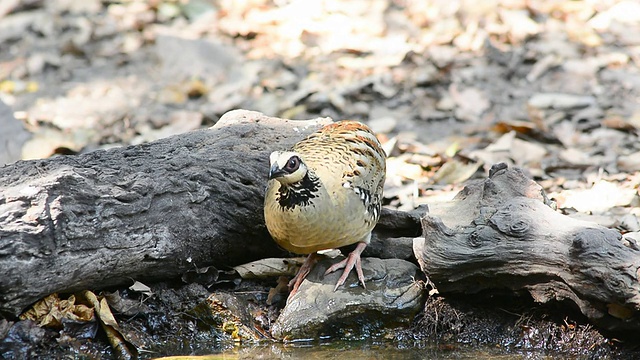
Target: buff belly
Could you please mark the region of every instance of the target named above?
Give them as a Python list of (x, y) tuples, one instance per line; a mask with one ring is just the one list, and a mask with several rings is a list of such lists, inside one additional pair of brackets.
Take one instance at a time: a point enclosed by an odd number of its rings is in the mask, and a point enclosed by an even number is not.
[[(372, 226), (364, 223), (362, 214), (357, 213), (365, 210), (356, 202), (319, 201), (304, 207), (299, 206), (292, 209), (284, 209), (275, 201), (266, 201), (264, 209), (265, 221), (268, 229), (277, 244), (288, 251), (299, 254), (307, 254), (322, 250), (341, 247), (361, 241), (367, 241)], [(343, 207), (335, 207), (335, 203), (342, 203)], [(274, 198), (267, 195), (266, 199)], [(351, 210), (349, 205), (354, 205)]]

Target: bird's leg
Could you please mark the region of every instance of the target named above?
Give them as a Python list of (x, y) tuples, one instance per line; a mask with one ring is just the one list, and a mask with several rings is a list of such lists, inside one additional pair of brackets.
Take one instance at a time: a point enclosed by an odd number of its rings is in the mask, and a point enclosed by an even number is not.
[(291, 290), (289, 296), (293, 296), (297, 291), (302, 282), (306, 277), (309, 273), (312, 267), (318, 260), (318, 256), (315, 252), (308, 255), (308, 256), (304, 261), (294, 278), (290, 281), (288, 285)]
[(326, 270), (325, 275), (340, 269), (345, 268), (341, 276), (335, 286), (334, 291), (336, 291), (338, 287), (344, 284), (350, 272), (355, 266), (359, 281), (366, 290), (366, 287), (363, 272), (361, 265), (361, 259), (360, 255), (367, 246), (367, 242), (359, 242), (354, 250), (345, 259), (340, 262), (333, 265)]

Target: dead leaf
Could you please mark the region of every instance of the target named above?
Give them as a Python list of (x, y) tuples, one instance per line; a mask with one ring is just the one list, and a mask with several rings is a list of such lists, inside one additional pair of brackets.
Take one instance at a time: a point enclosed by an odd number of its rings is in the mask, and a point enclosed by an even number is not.
[(290, 265), (294, 259), (290, 259), (274, 258), (267, 258), (234, 267), (233, 269), (236, 270), (243, 279), (245, 279), (275, 277), (283, 275), (295, 275), (295, 268)]
[(92, 321), (94, 318), (94, 310), (82, 304), (76, 304), (76, 299), (74, 295), (69, 296), (67, 300), (61, 300), (56, 292), (35, 303), (29, 310), (19, 316), (21, 320), (31, 320), (37, 322), (39, 326), (46, 326), (61, 329), (63, 325), (63, 320), (67, 319), (75, 321)]
[(112, 347), (117, 355), (119, 359), (129, 359), (138, 358), (138, 347), (129, 341), (119, 327), (108, 305), (106, 298), (102, 297), (99, 299), (92, 291), (84, 291), (81, 293), (84, 298), (93, 308)]
[(210, 286), (215, 283), (218, 279), (220, 272), (218, 269), (213, 266), (208, 266), (206, 267), (200, 267), (195, 269), (191, 269), (187, 271), (183, 274), (181, 278), (183, 282), (188, 283), (192, 283), (194, 282), (205, 286), (206, 287)]
[(150, 287), (138, 281), (135, 281), (129, 288), (130, 290), (141, 293), (148, 296), (152, 296), (153, 294)]
[(238, 286), (241, 282), (241, 279), (236, 271), (232, 270), (219, 270), (212, 266), (187, 270), (181, 278), (184, 283), (195, 283), (203, 285), (204, 287), (208, 289), (216, 285), (223, 284)]
[(622, 1), (601, 12), (588, 21), (588, 23), (593, 29), (602, 31), (607, 30), (612, 23), (616, 23), (637, 24), (640, 20), (640, 3), (634, 0), (625, 0), (627, 1)]
[(601, 180), (594, 184), (591, 189), (581, 190), (568, 190), (563, 193), (565, 198), (563, 203), (558, 203), (558, 207), (563, 208), (573, 208), (580, 212), (584, 212), (601, 213), (606, 211), (615, 206), (628, 206), (636, 195), (636, 190), (621, 187), (612, 182)]
[(142, 302), (139, 300), (124, 298), (120, 295), (120, 292), (116, 290), (115, 292), (111, 293), (105, 293), (104, 295), (108, 302), (110, 306), (116, 313), (121, 314), (128, 316), (133, 316), (143, 312), (149, 311), (144, 302)]
[(96, 132), (91, 129), (86, 129), (80, 128), (71, 133), (58, 130), (51, 128), (42, 128), (32, 136), (32, 138), (25, 142), (22, 148), (22, 159), (26, 160), (47, 158), (54, 154), (58, 153), (58, 149), (67, 149), (75, 154), (80, 151), (87, 145), (95, 141), (96, 137)]
[(436, 184), (458, 184), (465, 181), (475, 174), (478, 169), (482, 166), (481, 162), (464, 163), (454, 159), (447, 162), (441, 166), (431, 178)]
[(516, 132), (512, 131), (503, 135), (497, 140), (483, 149), (474, 151), (469, 154), (470, 158), (478, 159), (487, 164), (494, 164), (500, 162), (504, 162), (510, 164), (514, 164), (518, 166), (526, 166), (534, 163), (538, 165), (547, 153), (546, 149), (541, 145), (537, 143), (529, 142), (516, 138)]
[(500, 8), (499, 13), (502, 22), (506, 24), (512, 43), (520, 43), (528, 37), (536, 34), (540, 31), (540, 27), (530, 16), (530, 12), (524, 9), (520, 10), (515, 10)]
[(278, 279), (278, 282), (275, 288), (270, 288), (266, 301), (269, 306), (273, 305), (282, 301), (285, 301), (288, 295), (289, 291), (289, 278), (281, 275)]
[(387, 173), (390, 179), (395, 179), (395, 184), (400, 185), (403, 179), (416, 180), (424, 179), (423, 168), (419, 165), (407, 163), (407, 159), (411, 154), (403, 154), (402, 156), (387, 159)]
[(608, 304), (607, 303), (608, 313), (611, 315), (617, 318), (625, 320), (631, 318), (635, 313), (635, 311), (624, 306), (619, 304), (612, 303)]
[(638, 128), (632, 123), (630, 118), (624, 118), (620, 116), (608, 116), (601, 121), (602, 125), (614, 129), (628, 131), (633, 131)]
[(510, 155), (513, 160), (517, 166), (525, 166), (529, 167), (533, 164), (539, 164), (547, 154), (545, 147), (538, 143), (521, 140), (517, 138), (513, 140), (513, 145), (510, 150)]
[(529, 134), (533, 131), (537, 129), (537, 126), (533, 123), (529, 121), (499, 121), (491, 130), (501, 133), (508, 133), (512, 131), (516, 131), (517, 133), (524, 134)]

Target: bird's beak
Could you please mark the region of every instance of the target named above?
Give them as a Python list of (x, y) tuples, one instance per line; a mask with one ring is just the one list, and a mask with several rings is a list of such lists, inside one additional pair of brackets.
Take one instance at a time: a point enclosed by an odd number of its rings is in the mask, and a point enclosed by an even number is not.
[(284, 170), (280, 169), (277, 163), (274, 163), (271, 167), (269, 173), (269, 179), (273, 179), (284, 176), (286, 173)]

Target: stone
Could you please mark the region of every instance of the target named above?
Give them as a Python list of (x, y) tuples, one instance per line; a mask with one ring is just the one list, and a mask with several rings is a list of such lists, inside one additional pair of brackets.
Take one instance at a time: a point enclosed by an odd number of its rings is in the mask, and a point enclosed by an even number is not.
[(290, 297), (272, 329), (272, 335), (277, 339), (288, 341), (306, 339), (315, 339), (328, 336), (337, 337), (371, 335), (378, 330), (391, 329), (410, 323), (416, 313), (422, 309), (426, 293), (418, 280), (421, 273), (416, 265), (405, 260), (393, 259), (362, 258), (362, 266), (367, 288), (365, 289), (359, 284), (354, 269), (347, 279), (346, 283), (334, 292), (334, 287), (342, 271), (340, 270), (324, 276), (326, 269), (339, 259), (323, 259), (316, 264), (300, 287), (297, 293)]

